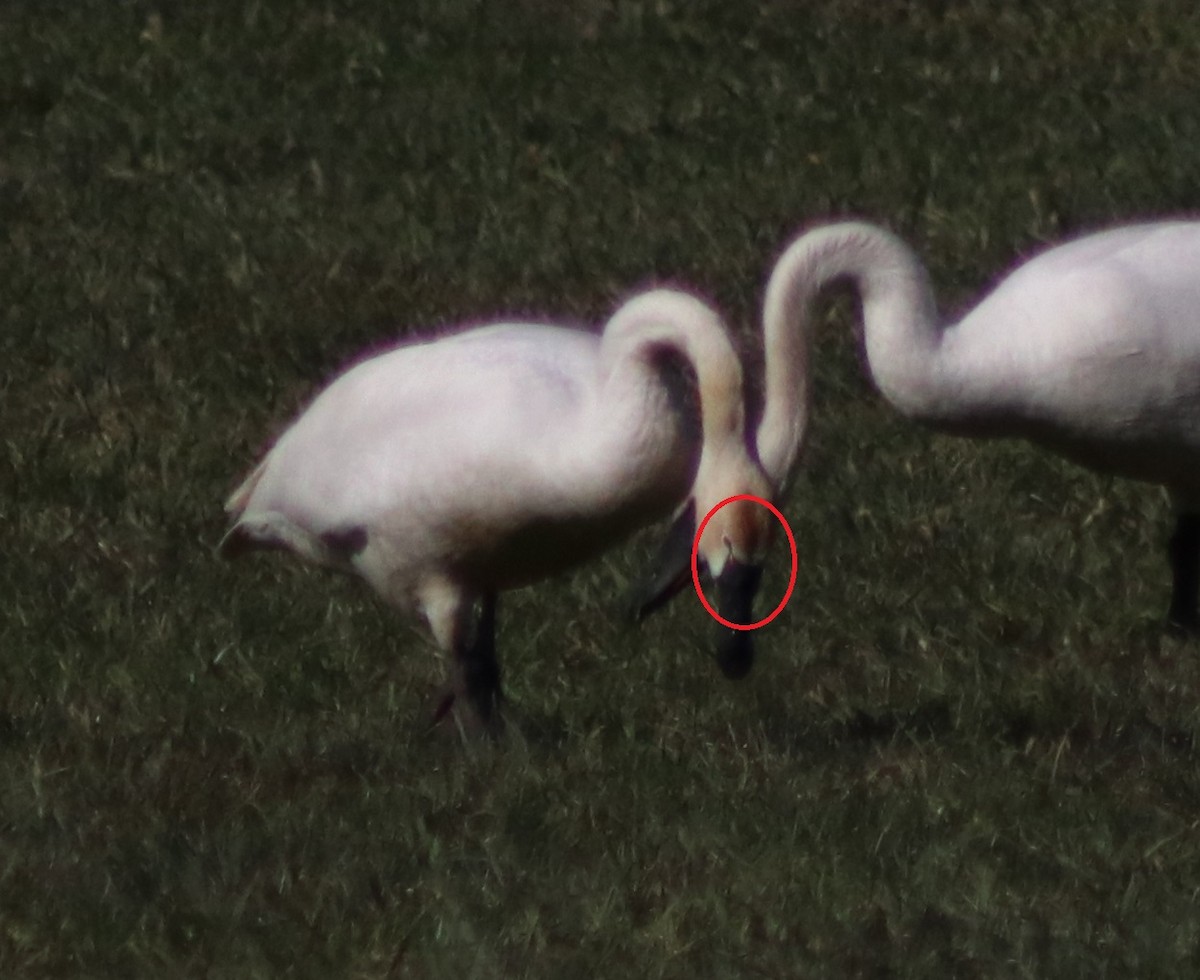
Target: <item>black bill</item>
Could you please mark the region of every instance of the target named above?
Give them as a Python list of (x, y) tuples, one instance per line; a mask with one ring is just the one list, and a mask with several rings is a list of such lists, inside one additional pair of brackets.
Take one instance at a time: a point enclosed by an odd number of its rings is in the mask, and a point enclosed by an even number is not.
[[(717, 608), (722, 618), (738, 625), (750, 625), (756, 621), (753, 611), (754, 601), (761, 583), (763, 568), (758, 565), (746, 565), (731, 558), (717, 579)], [(721, 625), (716, 657), (721, 671), (729, 679), (745, 678), (753, 666), (755, 651), (751, 631), (732, 629)]]

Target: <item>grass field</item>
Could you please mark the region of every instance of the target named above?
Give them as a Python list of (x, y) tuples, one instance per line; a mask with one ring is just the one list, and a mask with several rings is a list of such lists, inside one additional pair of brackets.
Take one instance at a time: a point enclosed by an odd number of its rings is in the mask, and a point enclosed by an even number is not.
[[(819, 346), (816, 425), (806, 467), (784, 503), (802, 554), (795, 600), (761, 636), (759, 665), (743, 684), (725, 683), (709, 659), (709, 624), (696, 601), (682, 600), (638, 631), (615, 616), (653, 534), (566, 579), (504, 597), (500, 652), (517, 725), (495, 747), (424, 729), (444, 667), (424, 636), (354, 584), (270, 556), (226, 566), (211, 553), (223, 529), (220, 503), (275, 429), (346, 359), (407, 332), (519, 312), (598, 322), (631, 290), (656, 281), (693, 284), (739, 325), (756, 376), (756, 309), (770, 260), (800, 226), (847, 213), (890, 224), (924, 254), (950, 315), (1020, 255), (1074, 232), (1138, 217), (1194, 212), (1200, 202), (1200, 12), (1182, 0), (1013, 3), (442, 0), (172, 4), (11, 0), (0, 11), (0, 975), (8, 977), (1195, 977), (1200, 971), (1200, 648), (1164, 636), (1169, 510), (1161, 491), (1095, 477), (1025, 447), (938, 438), (892, 417), (860, 374), (848, 303), (833, 303)], [(768, 593), (786, 578), (782, 552), (769, 570)]]

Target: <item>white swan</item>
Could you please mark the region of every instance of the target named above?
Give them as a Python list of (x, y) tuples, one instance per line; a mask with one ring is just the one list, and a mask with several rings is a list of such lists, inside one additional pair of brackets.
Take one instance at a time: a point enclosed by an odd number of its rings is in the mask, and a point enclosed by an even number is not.
[(777, 488), (786, 482), (806, 437), (810, 412), (810, 354), (815, 299), (831, 281), (849, 279), (861, 297), (865, 347), (871, 375), (886, 400), (907, 417), (964, 436), (1021, 436), (1092, 469), (1164, 485), (1174, 499), (1178, 521), (1168, 549), (1174, 580), (1168, 620), (1185, 631), (1197, 629), (1197, 588), (1200, 577), (1200, 222), (1175, 221), (1115, 228), (1056, 247), (1020, 266), (957, 324), (942, 325), (925, 269), (912, 250), (890, 232), (855, 221), (820, 227), (800, 236), (783, 253), (767, 282), (763, 318), (766, 365), (765, 411), (756, 435), (760, 460)]
[[(558, 573), (610, 547), (630, 532), (667, 514), (690, 495), (692, 516), (736, 492), (765, 493), (768, 483), (746, 448), (741, 367), (720, 317), (700, 300), (681, 292), (660, 289), (635, 296), (615, 313), (601, 335), (545, 324), (503, 323), (394, 349), (359, 363), (331, 383), (286, 431), (225, 505), (235, 522), (219, 548), (229, 558), (251, 548), (284, 548), (311, 562), (360, 574), (387, 602), (423, 614), (437, 643), (454, 658), (453, 692), (464, 694), (480, 724), (496, 724), (500, 685), (494, 650), (495, 595)], [(759, 560), (770, 530), (761, 507), (724, 507), (699, 547), (712, 576), (741, 578), (741, 564)], [(699, 398), (699, 433), (686, 382), (663, 368), (673, 355), (691, 365)]]

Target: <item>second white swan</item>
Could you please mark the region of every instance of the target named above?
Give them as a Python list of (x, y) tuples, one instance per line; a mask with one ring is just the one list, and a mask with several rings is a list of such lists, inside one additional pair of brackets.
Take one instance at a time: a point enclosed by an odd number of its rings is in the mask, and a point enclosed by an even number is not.
[(956, 324), (942, 323), (924, 266), (908, 246), (885, 229), (861, 222), (836, 223), (803, 233), (783, 252), (768, 281), (763, 316), (766, 371), (765, 411), (756, 435), (760, 460), (777, 488), (786, 483), (809, 429), (810, 367), (815, 300), (834, 280), (849, 280), (861, 298), (866, 355), (873, 380), (887, 401), (906, 416), (946, 431), (972, 436), (1020, 436), (1095, 470), (1159, 484), (1169, 489), (1178, 515), (1168, 551), (1174, 580), (1168, 621), (1181, 630), (1197, 630), (1197, 588), (1200, 583), (1200, 222), (1168, 221), (1114, 228), (1055, 247), (1020, 266)]

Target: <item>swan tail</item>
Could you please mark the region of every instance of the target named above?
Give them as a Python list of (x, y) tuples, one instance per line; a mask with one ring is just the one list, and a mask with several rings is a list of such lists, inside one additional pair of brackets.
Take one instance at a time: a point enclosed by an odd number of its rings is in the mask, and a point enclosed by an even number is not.
[(224, 511), (232, 517), (240, 517), (245, 511), (251, 497), (265, 470), (268, 460), (264, 458), (226, 500), (224, 504)]
[(220, 557), (231, 560), (253, 551), (278, 550), (288, 551), (313, 564), (345, 570), (349, 570), (355, 557), (367, 547), (368, 535), (366, 528), (360, 525), (351, 525), (315, 534), (275, 510), (242, 515), (223, 537), (216, 550)]

